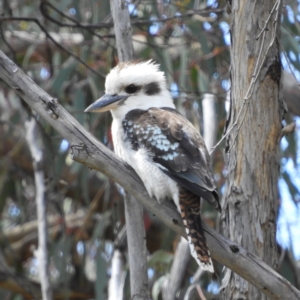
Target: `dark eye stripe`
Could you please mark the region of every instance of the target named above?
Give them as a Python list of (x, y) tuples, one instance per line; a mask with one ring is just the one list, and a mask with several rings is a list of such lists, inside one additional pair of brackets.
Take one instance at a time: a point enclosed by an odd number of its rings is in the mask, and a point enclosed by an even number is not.
[(125, 88), (125, 92), (129, 94), (132, 94), (138, 91), (139, 87), (133, 84), (131, 84)]
[(154, 95), (159, 94), (161, 90), (159, 84), (157, 82), (153, 82), (151, 83), (146, 85), (145, 88), (145, 93), (148, 95)]

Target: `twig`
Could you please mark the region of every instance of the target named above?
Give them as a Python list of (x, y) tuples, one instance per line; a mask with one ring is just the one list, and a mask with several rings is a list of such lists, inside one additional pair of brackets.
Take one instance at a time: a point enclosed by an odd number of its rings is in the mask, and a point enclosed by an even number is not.
[[(179, 16), (177, 15), (170, 17), (158, 19), (152, 20), (154, 19), (148, 20), (132, 20), (131, 23), (132, 26), (137, 25), (150, 25), (154, 23), (164, 23), (168, 21), (176, 20), (180, 19), (189, 18), (194, 15), (203, 14), (209, 14), (211, 13), (220, 14), (224, 12), (224, 9), (204, 9), (202, 10), (193, 10)], [(50, 6), (54, 9), (60, 14), (67, 18), (76, 24), (72, 24), (59, 21), (46, 14), (45, 18), (46, 17), (54, 23), (64, 27), (78, 28), (89, 29), (93, 29), (112, 28), (114, 25), (114, 23), (107, 23), (89, 24), (85, 24), (81, 23), (70, 17), (64, 14), (48, 2), (44, 4)], [(5, 21), (16, 20), (32, 21), (34, 18), (22, 17), (14, 17), (0, 17), (0, 22), (1, 20)], [(98, 36), (102, 38), (105, 36)]]
[[(109, 150), (87, 131), (54, 99), (38, 86), (22, 71), (0, 50), (0, 78), (5, 82), (21, 97), (27, 102), (30, 107), (34, 110), (61, 134), (64, 138), (68, 140), (71, 146), (72, 158), (78, 162), (85, 164), (88, 167), (100, 171), (119, 184), (130, 193), (138, 200), (149, 210), (164, 222), (168, 226), (176, 232), (185, 236), (185, 230), (181, 223), (179, 215), (174, 206), (172, 206), (167, 202), (160, 204), (155, 200), (150, 198), (141, 181), (132, 169), (126, 165), (113, 153)], [(226, 238), (221, 235), (204, 223), (203, 226), (205, 232), (207, 241), (212, 257), (236, 273), (255, 286), (263, 293), (271, 299), (278, 300), (282, 299), (291, 300), (296, 300), (300, 299), (300, 292), (290, 283), (255, 255)]]
[(296, 123), (294, 122), (291, 123), (282, 128), (282, 130), (280, 132), (279, 136), (277, 140), (278, 144), (281, 141), (282, 137), (294, 132), (296, 127)]
[[(24, 279), (27, 281), (27, 279), (17, 275), (12, 269), (9, 265), (7, 265), (5, 258), (2, 252), (0, 250), (0, 287), (4, 287), (7, 285), (10, 287), (12, 285), (19, 286), (19, 289), (21, 286), (22, 291), (32, 298), (33, 299), (37, 299), (39, 294), (39, 290), (35, 289), (34, 284), (30, 284), (24, 285)], [(7, 284), (7, 282), (8, 280), (11, 284)]]
[[(12, 262), (17, 260), (21, 258), (24, 253), (24, 249), (28, 249), (29, 245), (36, 244), (38, 236), (37, 232), (35, 231), (25, 235), (17, 241), (11, 244), (10, 244), (9, 248), (13, 251), (7, 251), (5, 252), (5, 256), (8, 262)], [(80, 231), (80, 229), (83, 225), (84, 219), (83, 221), (83, 216), (77, 214), (77, 218), (72, 220), (70, 219), (66, 224), (69, 232), (71, 230), (74, 231)], [(52, 236), (56, 237), (61, 234), (65, 234), (65, 231), (62, 225), (63, 224), (58, 224), (48, 229), (48, 235), (54, 237)]]
[(92, 68), (83, 60), (78, 56), (67, 49), (57, 42), (52, 37), (48, 32), (45, 27), (41, 24), (39, 20), (35, 18), (25, 17), (0, 17), (0, 22), (3, 21), (22, 21), (35, 22), (45, 34), (48, 39), (57, 47), (68, 54), (73, 57), (86, 67), (88, 69), (94, 73), (102, 77), (105, 77), (101, 73), (97, 71)]
[[(293, 69), (291, 65), (290, 61), (284, 48), (280, 40), (278, 40), (278, 41), (281, 51), (283, 54), (287, 62), (288, 66), (289, 69), (294, 77), (294, 79), (298, 82), (297, 78)], [(298, 85), (299, 87), (299, 82)]]
[(203, 293), (201, 288), (199, 284), (198, 285), (197, 283), (196, 288), (201, 299), (202, 300), (207, 300)]
[(132, 21), (131, 24), (134, 25), (146, 25), (154, 23), (162, 23), (173, 20), (177, 19), (189, 18), (195, 15), (203, 13), (204, 14), (216, 13), (216, 14), (225, 12), (224, 11), (224, 9), (205, 9), (201, 10), (192, 10), (184, 14), (174, 16), (170, 17), (153, 20), (140, 20)]
[[(36, 283), (21, 275), (15, 274), (2, 269), (2, 266), (0, 266), (0, 285), (1, 289), (8, 290), (16, 294), (20, 294), (25, 299), (30, 299), (34, 300), (41, 299), (40, 285)], [(93, 298), (93, 295), (89, 293), (84, 294), (84, 293), (73, 290), (67, 289), (63, 287), (58, 287), (54, 292), (53, 300), (59, 300), (68, 299), (72, 300), (89, 299)]]
[[(207, 14), (213, 13), (218, 14), (222, 14), (225, 10), (221, 8), (217, 9), (213, 9), (193, 10), (179, 16), (177, 15), (170, 17), (157, 19), (153, 20), (154, 19), (148, 20), (132, 20), (131, 23), (132, 26), (137, 25), (150, 25), (154, 23), (164, 23), (168, 21), (176, 20), (180, 19), (189, 18), (194, 15)], [(61, 26), (65, 27), (76, 28), (91, 29), (95, 29), (112, 28), (114, 25), (114, 23), (106, 23), (104, 22), (96, 24), (84, 24), (77, 21), (73, 18), (64, 14), (48, 2), (44, 4), (50, 6), (54, 9), (60, 14), (62, 15), (74, 23), (76, 24), (72, 24), (59, 21), (53, 18), (47, 14), (47, 18), (53, 22)]]
[(5, 31), (4, 33), (2, 25), (0, 22), (0, 34), (3, 40), (3, 41), (7, 46), (11, 52), (14, 60), (16, 60), (16, 52), (13, 48), (7, 41), (5, 35)]
[[(58, 25), (64, 27), (80, 28), (87, 29), (89, 32), (94, 34), (94, 32), (88, 27), (87, 27), (83, 24), (82, 24), (75, 19), (69, 16), (58, 9), (53, 5), (50, 3), (46, 1), (42, 1), (40, 4), (40, 10), (42, 14), (45, 18)], [(63, 17), (75, 24), (65, 23), (60, 21), (52, 17), (47, 13), (46, 6), (48, 6), (50, 7), (56, 12)]]
[[(48, 57), (49, 74), (49, 78), (53, 78), (52, 77), (54, 73), (54, 69), (52, 63), (51, 65), (52, 59), (52, 54), (50, 45), (49, 38), (46, 37), (46, 53)], [(49, 32), (47, 27), (48, 23), (46, 19), (44, 23), (45, 25), (45, 29)]]
[[(193, 280), (192, 285), (190, 285), (186, 291), (185, 295), (183, 300), (188, 300), (192, 299), (192, 293), (194, 289), (196, 289), (201, 299), (201, 293), (203, 296), (205, 300), (205, 296), (203, 294), (200, 286), (199, 283), (196, 282), (199, 281), (199, 280), (204, 271), (199, 267), (198, 268), (196, 272), (193, 277)], [(200, 294), (199, 291), (199, 287), (200, 289)]]
[(46, 6), (48, 6), (52, 8), (52, 9), (63, 17), (69, 20), (77, 25), (76, 28), (82, 28), (86, 30), (91, 33), (91, 34), (96, 36), (106, 43), (108, 45), (114, 48), (114, 46), (109, 43), (110, 42), (104, 40), (104, 36), (102, 36), (95, 32), (90, 28), (85, 26), (81, 26), (83, 25), (75, 19), (69, 16), (62, 12), (49, 2), (44, 2), (42, 1), (40, 5), (40, 10), (42, 14), (45, 18), (58, 25), (64, 27), (68, 27), (69, 23), (64, 23), (59, 21), (52, 17), (47, 13)]
[(49, 268), (48, 260), (47, 237), (47, 224), (45, 216), (46, 216), (45, 197), (44, 172), (42, 167), (43, 163), (43, 154), (41, 149), (37, 144), (37, 135), (36, 137), (37, 125), (36, 120), (32, 116), (30, 121), (26, 121), (25, 125), (26, 131), (26, 138), (28, 146), (30, 150), (33, 161), (34, 176), (35, 180), (36, 196), (37, 213), (38, 223), (38, 236), (39, 244), (37, 252), (39, 271), (42, 293), (43, 300), (52, 300), (53, 295), (51, 286)]
[(280, 250), (281, 252), (279, 257), (278, 262), (276, 269), (276, 271), (279, 271), (284, 260), (285, 256), (287, 253), (286, 249), (285, 249), (281, 247)]
[(256, 39), (260, 39), (259, 38), (261, 35), (263, 31), (264, 33), (267, 29), (267, 26), (273, 13), (275, 10), (276, 9), (278, 10), (280, 2), (280, 0), (277, 0), (277, 1), (274, 5), (269, 15), (269, 16), (265, 22), (265, 24), (261, 31), (257, 37)]
[(87, 231), (93, 221), (93, 216), (98, 208), (99, 208), (99, 205), (102, 195), (107, 187), (107, 184), (103, 184), (96, 194), (94, 198), (89, 206), (89, 208), (85, 215), (84, 221), (81, 227), (79, 234), (78, 234), (76, 239), (79, 240), (82, 238), (82, 235), (85, 236), (87, 235)]
[(13, 12), (12, 14), (12, 10), (10, 6), (10, 1), (9, 0), (5, 0), (3, 1), (4, 5), (3, 4), (4, 8), (8, 9), (7, 10), (9, 15), (12, 16)]
[[(1, 232), (0, 239), (0, 243), (2, 243), (6, 240), (12, 243), (16, 242), (23, 238), (24, 236), (28, 235), (37, 231), (38, 226), (38, 222), (37, 220), (33, 220), (24, 224), (15, 226), (13, 228), (4, 230), (5, 231)], [(54, 227), (55, 226), (59, 224), (61, 224), (62, 218), (60, 215), (49, 215), (51, 216), (47, 216), (47, 220), (48, 228)], [(68, 223), (69, 224), (73, 222), (82, 218), (80, 210), (79, 212), (72, 214), (70, 214), (65, 217), (65, 221), (67, 225), (67, 227), (69, 227)]]

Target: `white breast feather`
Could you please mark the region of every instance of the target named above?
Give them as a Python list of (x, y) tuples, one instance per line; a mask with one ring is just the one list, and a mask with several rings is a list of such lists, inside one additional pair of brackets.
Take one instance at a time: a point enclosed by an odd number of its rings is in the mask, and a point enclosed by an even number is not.
[(134, 151), (129, 143), (130, 142), (126, 142), (121, 123), (114, 119), (112, 126), (112, 133), (114, 145), (115, 152), (120, 158), (134, 169), (139, 176), (143, 182), (149, 195), (156, 198), (160, 202), (168, 198), (172, 198), (179, 210), (179, 192), (177, 184), (174, 180), (169, 177), (152, 161), (151, 154), (145, 149), (141, 148), (137, 151)]

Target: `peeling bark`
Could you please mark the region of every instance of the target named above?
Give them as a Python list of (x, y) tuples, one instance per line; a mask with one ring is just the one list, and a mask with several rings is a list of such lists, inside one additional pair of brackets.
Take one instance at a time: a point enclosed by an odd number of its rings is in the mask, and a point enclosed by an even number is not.
[[(232, 5), (232, 18), (231, 33), (232, 37), (231, 56), (231, 81), (232, 85), (231, 94), (231, 110), (227, 130), (232, 130), (227, 140), (227, 187), (224, 197), (222, 221), (224, 235), (257, 255), (271, 267), (276, 269), (277, 259), (276, 241), (275, 237), (278, 193), (277, 184), (279, 173), (279, 149), (278, 138), (282, 127), (283, 105), (279, 95), (281, 70), (278, 40), (278, 24), (281, 6), (280, 1), (270, 0), (263, 2), (259, 1), (233, 0)], [(224, 299), (248, 299), (255, 300), (268, 299), (261, 292), (232, 271), (230, 279), (223, 293)]]

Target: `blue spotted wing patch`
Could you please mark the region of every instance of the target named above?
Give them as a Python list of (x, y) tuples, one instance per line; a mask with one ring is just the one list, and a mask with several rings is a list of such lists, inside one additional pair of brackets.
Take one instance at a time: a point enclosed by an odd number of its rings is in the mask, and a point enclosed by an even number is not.
[(128, 113), (123, 121), (123, 128), (127, 138), (130, 142), (133, 150), (138, 151), (141, 147), (147, 150), (151, 159), (155, 162), (162, 166), (162, 170), (176, 182), (197, 195), (205, 199), (220, 211), (219, 201), (210, 167), (210, 159), (206, 147), (202, 138), (190, 122), (183, 117), (178, 111), (168, 108), (152, 108), (147, 111), (141, 110), (133, 110)]

